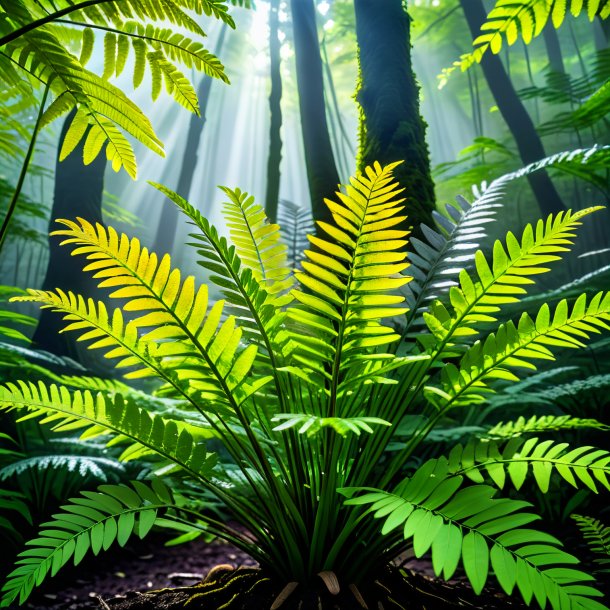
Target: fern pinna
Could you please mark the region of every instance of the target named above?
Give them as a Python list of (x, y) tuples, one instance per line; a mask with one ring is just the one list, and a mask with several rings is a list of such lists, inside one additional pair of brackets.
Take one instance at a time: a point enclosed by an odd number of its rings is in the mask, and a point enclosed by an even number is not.
[[(183, 531), (204, 527), (249, 552), (278, 583), (312, 583), (318, 573), (348, 585), (358, 598), (357, 587), (410, 544), (418, 557), (429, 553), (436, 575), (450, 579), (461, 563), (476, 593), (493, 577), (505, 591), (556, 609), (604, 609), (590, 575), (578, 568), (578, 559), (563, 550), (560, 541), (537, 527), (535, 507), (514, 495), (530, 479), (544, 493), (552, 480), (602, 493), (610, 488), (610, 454), (603, 450), (544, 439), (545, 430), (598, 424), (570, 417), (508, 420), (467, 443), (426, 461), (417, 456), (423, 442), (436, 426), (483, 406), (499, 379), (513, 382), (561, 349), (581, 347), (591, 335), (610, 328), (610, 293), (590, 294), (499, 325), (505, 307), (521, 299), (570, 246), (580, 223), (598, 208), (558, 214), (494, 244), (492, 255), (468, 253), (448, 286), (440, 284), (436, 275), (447, 270), (442, 253), (454, 254), (450, 239), (459, 240), (462, 213), (454, 214), (455, 227), (442, 220), (438, 231), (426, 230), (413, 256), (417, 286), (406, 301), (399, 291), (412, 280), (404, 222), (409, 198), (391, 176), (395, 165), (374, 165), (351, 179), (334, 201), (327, 201), (334, 223), (320, 222), (321, 235), (311, 235), (299, 268), (293, 272), (278, 225), (267, 222), (263, 211), (246, 192), (225, 188), (225, 214), (231, 239), (224, 238), (191, 204), (165, 187), (154, 185), (178, 206), (194, 226), (191, 244), (223, 299), (212, 303), (207, 286), (173, 268), (170, 258), (149, 252), (138, 240), (83, 220), (61, 220), (56, 235), (86, 260), (85, 269), (123, 305), (111, 310), (101, 302), (70, 293), (32, 290), (17, 299), (34, 301), (63, 315), (66, 332), (76, 332), (130, 378), (155, 377), (158, 394), (174, 400), (176, 411), (156, 411), (127, 390), (83, 381), (62, 386), (17, 382), (2, 387), (0, 406), (61, 430), (81, 429), (83, 440), (106, 435), (123, 447), (123, 461), (156, 454), (160, 463), (151, 485), (105, 486), (70, 501), (21, 555), (4, 588), (3, 605), (25, 600), (34, 586), (72, 559), (125, 542), (132, 532), (143, 536), (156, 521)], [(241, 530), (192, 508), (186, 486), (174, 487), (171, 477), (186, 477), (224, 504)], [(205, 446), (212, 437), (226, 450), (219, 458)], [(418, 333), (400, 332), (400, 320), (410, 328), (417, 320)]]

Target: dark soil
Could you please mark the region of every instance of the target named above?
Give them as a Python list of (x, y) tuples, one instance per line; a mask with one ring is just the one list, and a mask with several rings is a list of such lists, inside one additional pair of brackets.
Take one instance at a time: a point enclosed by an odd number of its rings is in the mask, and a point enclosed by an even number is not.
[[(30, 610), (174, 610), (218, 610), (228, 603), (227, 610), (268, 610), (286, 583), (274, 582), (254, 567), (253, 560), (234, 547), (218, 542), (196, 541), (175, 547), (165, 547), (161, 538), (152, 536), (143, 541), (130, 541), (129, 548), (90, 558), (75, 568), (65, 569), (35, 592), (24, 607)], [(361, 584), (359, 591), (371, 610), (439, 610), (454, 608), (473, 608), (489, 610), (522, 609), (526, 607), (517, 599), (508, 599), (500, 592), (489, 587), (481, 596), (475, 596), (462, 577), (445, 584), (433, 578), (431, 567), (427, 562), (411, 560), (405, 563), (403, 572), (395, 568), (371, 578), (370, 582)], [(362, 606), (348, 587), (344, 586), (338, 596), (331, 595), (321, 580), (306, 591), (298, 586), (282, 606), (281, 610), (361, 610)], [(205, 579), (211, 569), (221, 565), (209, 579)]]

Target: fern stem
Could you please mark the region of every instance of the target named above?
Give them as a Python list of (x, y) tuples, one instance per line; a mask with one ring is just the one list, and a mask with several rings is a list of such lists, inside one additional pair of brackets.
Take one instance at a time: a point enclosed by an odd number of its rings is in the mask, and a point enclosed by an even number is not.
[(49, 14), (42, 18), (32, 21), (21, 27), (0, 38), (0, 47), (5, 45), (31, 31), (50, 23), (58, 20), (65, 15), (81, 10), (90, 6), (106, 3), (116, 3), (116, 0), (88, 0), (76, 5), (71, 5), (55, 12)]
[(0, 253), (8, 233), (8, 228), (17, 205), (23, 186), (31, 158), (35, 148), (35, 144), (40, 127), (45, 105), (50, 87), (48, 83), (45, 87), (34, 128), (24, 160), (16, 187), (8, 207), (6, 215), (0, 229)]

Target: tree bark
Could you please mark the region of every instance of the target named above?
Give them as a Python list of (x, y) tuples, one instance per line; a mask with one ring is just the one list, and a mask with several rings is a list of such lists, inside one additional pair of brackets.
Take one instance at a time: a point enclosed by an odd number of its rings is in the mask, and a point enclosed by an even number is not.
[[(102, 203), (106, 162), (105, 155), (100, 155), (89, 165), (85, 166), (82, 159), (85, 136), (74, 152), (61, 162), (57, 159), (56, 166), (53, 204), (48, 232), (61, 228), (55, 221), (60, 218), (73, 219), (79, 216), (93, 223), (103, 223), (102, 214)], [(84, 296), (91, 296), (97, 291), (96, 280), (92, 279), (91, 274), (82, 272), (86, 262), (82, 256), (73, 257), (71, 246), (59, 246), (63, 238), (56, 236), (49, 236), (49, 261), (42, 289), (47, 290), (61, 289), (66, 292), (71, 291)], [(83, 350), (77, 348), (76, 335), (69, 333), (59, 334), (65, 325), (60, 314), (44, 309), (41, 313), (38, 325), (33, 336), (34, 347), (62, 356), (67, 356), (80, 361), (79, 355)], [(59, 149), (74, 115), (74, 110), (67, 118), (62, 128)]]
[(601, 51), (606, 49), (610, 42), (610, 19), (603, 20), (598, 16), (596, 16), (592, 25), (594, 36), (594, 42), (596, 51)]
[[(190, 194), (193, 178), (198, 161), (198, 151), (204, 127), (207, 119), (206, 115), (208, 102), (212, 83), (215, 79), (208, 75), (204, 75), (201, 80), (197, 92), (200, 105), (200, 115), (191, 114), (189, 126), (176, 192), (187, 200)], [(174, 245), (179, 215), (179, 210), (171, 202), (165, 201), (163, 206), (154, 244), (153, 250), (160, 255), (171, 253)], [(227, 29), (227, 25), (223, 23), (213, 54), (218, 57), (222, 49)]]
[(565, 69), (559, 38), (556, 30), (550, 22), (543, 29), (543, 36), (551, 69), (555, 72), (565, 74)]
[[(524, 165), (540, 160), (546, 156), (542, 142), (526, 109), (518, 96), (512, 83), (508, 77), (499, 57), (488, 51), (483, 57), (480, 64), (488, 84), (499, 110), (514, 138), (522, 161)], [(542, 213), (546, 215), (562, 211), (566, 208), (546, 171), (540, 170), (528, 176), (528, 180)], [(487, 16), (481, 0), (460, 0), (473, 40), (478, 34)]]
[(267, 180), (265, 206), (266, 213), (271, 222), (277, 222), (277, 216), (281, 176), (280, 169), (282, 154), (282, 141), (281, 136), (282, 116), (281, 103), (282, 93), (281, 64), (279, 32), (279, 0), (271, 0), (269, 15), (269, 31), (270, 67), (271, 89), (269, 97), (270, 121), (269, 140), (269, 152), (267, 166)]
[(406, 191), (408, 222), (417, 228), (423, 222), (430, 224), (435, 206), (434, 186), (430, 172), (429, 152), (426, 140), (426, 125), (419, 112), (419, 87), (414, 76), (411, 58), (410, 27), (411, 20), (403, 5), (402, 0), (385, 0), (382, 4), (376, 0), (354, 0), (361, 75), (356, 98), (361, 108), (360, 149), (358, 163), (360, 171), (377, 160), (381, 165), (400, 160), (406, 161), (395, 170), (396, 177)]
[(331, 221), (331, 214), (324, 202), (324, 198), (333, 198), (340, 181), (330, 140), (325, 106), (322, 65), (316, 23), (314, 0), (291, 0), (291, 4), (297, 83), (305, 159), (313, 216), (315, 220)]

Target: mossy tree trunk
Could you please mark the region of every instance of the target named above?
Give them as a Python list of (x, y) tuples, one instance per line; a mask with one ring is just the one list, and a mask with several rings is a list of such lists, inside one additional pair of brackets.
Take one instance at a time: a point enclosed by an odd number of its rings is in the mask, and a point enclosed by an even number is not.
[(395, 176), (405, 189), (407, 222), (416, 228), (423, 222), (430, 224), (435, 206), (434, 185), (431, 177), (428, 147), (426, 141), (426, 125), (420, 114), (419, 103), (419, 88), (412, 68), (410, 34), (410, 18), (403, 5), (403, 0), (354, 0), (356, 20), (356, 31), (359, 50), (360, 79), (356, 98), (361, 108), (360, 145), (358, 164), (360, 170), (376, 161), (383, 165), (394, 161), (405, 160), (395, 172)]
[(271, 222), (276, 222), (277, 218), (281, 174), (280, 169), (282, 154), (282, 144), (281, 135), (282, 117), (281, 104), (282, 92), (281, 65), (279, 31), (279, 0), (270, 0), (269, 27), (270, 69), (271, 89), (269, 97), (270, 121), (270, 127), (269, 134), (270, 138), (267, 168), (267, 180), (265, 206), (266, 213)]
[[(483, 57), (480, 64), (491, 92), (502, 116), (515, 140), (520, 157), (524, 165), (532, 163), (545, 157), (546, 155), (541, 139), (536, 130), (532, 120), (516, 91), (499, 57), (488, 51)], [(528, 180), (543, 215), (561, 212), (566, 208), (558, 192), (546, 171), (542, 170), (528, 175)], [(486, 12), (482, 0), (460, 0), (473, 40), (479, 33), (481, 27), (486, 19)]]
[[(83, 165), (83, 144), (86, 140), (85, 136), (74, 151), (62, 162), (57, 159), (56, 164), (53, 202), (49, 227), (49, 232), (62, 228), (55, 221), (59, 219), (75, 219), (78, 215), (92, 223), (103, 223), (102, 206), (106, 162), (105, 155), (100, 155), (89, 165)], [(71, 256), (72, 247), (59, 245), (63, 238), (56, 236), (49, 236), (49, 261), (42, 287), (43, 290), (54, 290), (58, 288), (66, 292), (70, 291), (87, 296), (94, 296), (98, 290), (91, 274), (83, 272), (84, 262), (82, 257)], [(34, 347), (62, 356), (67, 356), (77, 360), (83, 351), (77, 348), (76, 335), (69, 333), (60, 334), (60, 330), (65, 326), (62, 316), (47, 309), (43, 309), (38, 324), (33, 336)], [(74, 110), (68, 116), (61, 130), (59, 151), (74, 115)], [(92, 365), (95, 358), (85, 364)]]
[(330, 140), (325, 106), (322, 64), (316, 23), (315, 6), (313, 0), (292, 0), (291, 4), (297, 83), (306, 168), (311, 200), (313, 219), (331, 221), (330, 212), (324, 202), (324, 198), (333, 198), (340, 181)]

